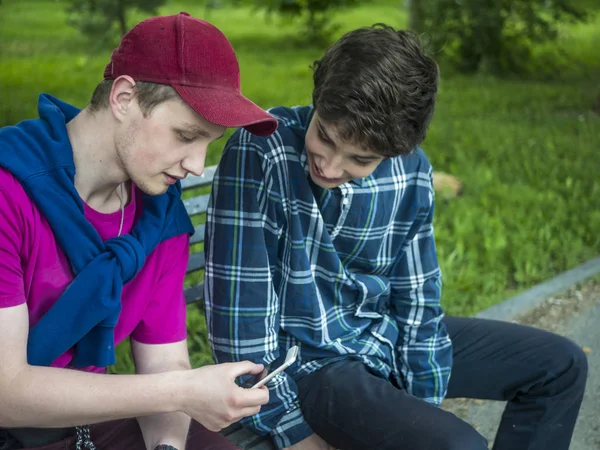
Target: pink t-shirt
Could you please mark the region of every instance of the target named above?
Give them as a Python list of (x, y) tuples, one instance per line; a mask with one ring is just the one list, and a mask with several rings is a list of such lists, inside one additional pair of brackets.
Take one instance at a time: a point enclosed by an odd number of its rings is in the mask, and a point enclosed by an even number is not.
[[(69, 261), (55, 240), (51, 227), (13, 175), (0, 167), (0, 308), (28, 303), (30, 327), (34, 325), (61, 295), (74, 277)], [(115, 329), (115, 344), (119, 343), (130, 336), (137, 341), (148, 344), (161, 344), (181, 341), (186, 338), (185, 305), (183, 286), (189, 254), (189, 235), (183, 234), (160, 243), (147, 258), (144, 267), (123, 289), (121, 314)], [(118, 235), (121, 217), (121, 211), (104, 215), (85, 204), (85, 215), (104, 241)], [(123, 233), (129, 232), (138, 216), (143, 202), (140, 191), (134, 187), (132, 200), (125, 208)], [(69, 350), (51, 364), (55, 367), (68, 367), (73, 355), (73, 350)], [(87, 367), (81, 370), (103, 372), (105, 368)]]

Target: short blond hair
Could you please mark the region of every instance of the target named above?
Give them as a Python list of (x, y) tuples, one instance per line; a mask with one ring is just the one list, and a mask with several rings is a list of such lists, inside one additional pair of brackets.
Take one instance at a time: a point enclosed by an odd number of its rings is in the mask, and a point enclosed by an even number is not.
[[(169, 85), (141, 81), (137, 81), (135, 87), (135, 93), (143, 115), (148, 116), (157, 105), (168, 100), (179, 97), (179, 94)], [(90, 112), (95, 112), (107, 108), (109, 104), (108, 99), (114, 80), (104, 80), (97, 85), (93, 93), (89, 106)]]

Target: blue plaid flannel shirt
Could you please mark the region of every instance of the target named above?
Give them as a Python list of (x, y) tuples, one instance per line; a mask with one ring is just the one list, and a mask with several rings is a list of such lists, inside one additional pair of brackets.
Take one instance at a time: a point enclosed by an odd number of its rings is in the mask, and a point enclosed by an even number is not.
[(440, 305), (441, 275), (437, 262), (432, 224), (434, 199), (431, 166), (421, 149), (408, 155), (384, 160), (370, 176), (349, 182), (330, 190), (320, 188), (310, 180), (304, 142), (306, 131), (312, 117), (312, 107), (279, 108), (269, 111), (279, 119), (279, 130), (270, 137), (256, 137), (244, 130), (237, 130), (228, 141), (214, 179), (207, 215), (206, 238), (205, 306), (210, 341), (216, 362), (250, 360), (276, 366), (281, 363), (289, 346), (298, 345), (300, 349), (297, 363), (269, 383), (270, 400), (259, 413), (241, 422), (260, 435), (270, 434), (278, 448), (288, 447), (313, 433), (299, 407), (295, 379), (340, 359), (357, 358), (383, 377), (392, 378), (412, 395), (434, 404), (440, 404), (447, 390), (452, 358), (451, 342), (441, 321), (444, 314)]

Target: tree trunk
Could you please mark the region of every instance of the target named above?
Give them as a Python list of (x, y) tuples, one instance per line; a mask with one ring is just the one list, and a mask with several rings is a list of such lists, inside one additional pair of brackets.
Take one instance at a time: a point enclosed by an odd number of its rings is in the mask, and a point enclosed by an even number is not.
[(408, 25), (409, 29), (417, 33), (422, 32), (422, 8), (420, 0), (406, 0), (407, 2), (409, 16), (409, 20)]
[(598, 96), (593, 106), (592, 105), (592, 109), (596, 114), (600, 114), (600, 95), (598, 95)]
[[(503, 37), (503, 31), (505, 27), (505, 17), (502, 13), (502, 6), (498, 0), (485, 0), (484, 2), (474, 0), (469, 4), (470, 10), (470, 15), (472, 19), (474, 35), (477, 37), (476, 47), (480, 56), (478, 71), (496, 75), (502, 72), (501, 60), (503, 56), (503, 49), (502, 45)], [(485, 13), (480, 12), (482, 8)]]
[(319, 39), (317, 26), (316, 21), (316, 14), (314, 10), (314, 9), (309, 6), (308, 11), (308, 27), (310, 39), (313, 42)]

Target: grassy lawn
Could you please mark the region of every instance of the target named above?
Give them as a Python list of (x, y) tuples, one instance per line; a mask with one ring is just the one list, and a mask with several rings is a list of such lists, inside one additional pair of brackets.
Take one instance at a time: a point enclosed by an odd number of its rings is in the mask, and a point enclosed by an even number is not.
[[(600, 131), (600, 117), (591, 113), (591, 106), (600, 92), (600, 60), (596, 55), (600, 40), (600, 15), (588, 24), (562, 27), (560, 43), (536, 48), (536, 57), (544, 71), (532, 76), (500, 80), (481, 76), (463, 76), (450, 73), (442, 66), (442, 80), (437, 112), (424, 147), (436, 170), (448, 171), (465, 182), (464, 194), (456, 200), (439, 200), (436, 211), (436, 236), (444, 281), (443, 302), (449, 314), (468, 315), (600, 254)], [(0, 8), (0, 126), (35, 116), (38, 92), (48, 92), (83, 107), (100, 78), (110, 52), (90, 53), (77, 32), (66, 26), (61, 2), (4, 0)], [(311, 88), (310, 65), (322, 51), (298, 46), (297, 27), (270, 21), (245, 9), (220, 9), (211, 11), (209, 19), (223, 30), (237, 50), (241, 65), (243, 92), (263, 107), (309, 103)], [(335, 19), (342, 25), (340, 32), (379, 21), (402, 27), (407, 19), (395, 2), (379, 2), (338, 14)], [(194, 365), (208, 362), (202, 316), (192, 309), (189, 317)], [(202, 17), (204, 9), (191, 2), (172, 2), (160, 12), (173, 13), (185, 10)], [(217, 164), (223, 142), (211, 148), (208, 164)]]

